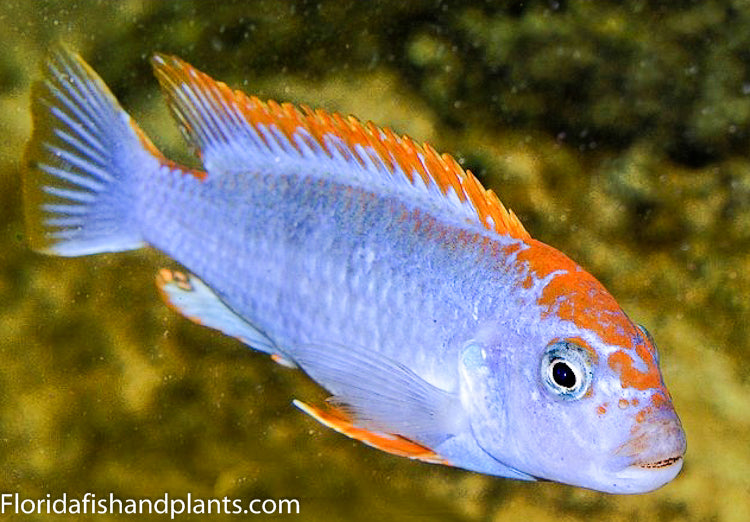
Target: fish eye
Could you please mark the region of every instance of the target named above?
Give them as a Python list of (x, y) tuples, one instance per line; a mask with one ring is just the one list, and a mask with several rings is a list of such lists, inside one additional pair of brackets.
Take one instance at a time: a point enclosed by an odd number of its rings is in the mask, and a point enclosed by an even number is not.
[(592, 379), (592, 367), (587, 353), (584, 348), (571, 341), (561, 341), (552, 343), (548, 346), (542, 358), (541, 365), (541, 377), (546, 389), (556, 396), (568, 400), (579, 399), (584, 395), (590, 386)]

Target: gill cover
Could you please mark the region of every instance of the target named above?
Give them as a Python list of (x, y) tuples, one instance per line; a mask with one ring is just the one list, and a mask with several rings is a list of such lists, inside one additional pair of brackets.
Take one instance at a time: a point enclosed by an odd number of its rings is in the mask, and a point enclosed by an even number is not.
[[(492, 448), (504, 446), (503, 442), (508, 426), (507, 408), (502, 399), (506, 396), (506, 390), (501, 390), (500, 386), (507, 381), (502, 374), (503, 365), (492, 364), (488, 348), (476, 341), (471, 341), (461, 350), (459, 367), (460, 379), (460, 399), (464, 409), (468, 413), (469, 421), (473, 435), (480, 447), (497, 460), (497, 455), (493, 454)], [(492, 440), (486, 439), (490, 436)]]

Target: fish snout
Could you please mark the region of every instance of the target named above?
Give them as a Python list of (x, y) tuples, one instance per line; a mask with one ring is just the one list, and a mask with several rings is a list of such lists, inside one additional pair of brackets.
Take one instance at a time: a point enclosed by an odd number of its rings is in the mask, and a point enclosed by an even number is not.
[(670, 405), (657, 408), (647, 407), (637, 413), (629, 440), (617, 450), (618, 455), (629, 457), (632, 464), (648, 469), (655, 469), (668, 466), (672, 464), (683, 457), (686, 451), (686, 441), (685, 434), (680, 421), (673, 407)]
[(618, 477), (632, 483), (639, 491), (648, 491), (660, 487), (673, 479), (681, 470), (686, 449), (686, 437), (680, 421), (672, 406), (670, 404), (657, 407), (647, 407), (638, 412), (628, 440), (614, 451), (616, 456), (625, 459), (626, 467), (617, 473)]

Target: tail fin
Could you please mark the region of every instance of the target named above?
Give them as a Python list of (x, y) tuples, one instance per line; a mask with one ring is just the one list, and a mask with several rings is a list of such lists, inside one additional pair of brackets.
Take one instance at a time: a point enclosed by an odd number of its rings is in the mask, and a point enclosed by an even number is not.
[(161, 156), (118, 103), (101, 79), (77, 54), (61, 47), (53, 51), (45, 66), (44, 78), (34, 86), (32, 97), (32, 114), (34, 130), (26, 151), (23, 184), (26, 225), (29, 242), (34, 249), (54, 255), (74, 256), (134, 249), (143, 245), (138, 223), (135, 174), (160, 168)]

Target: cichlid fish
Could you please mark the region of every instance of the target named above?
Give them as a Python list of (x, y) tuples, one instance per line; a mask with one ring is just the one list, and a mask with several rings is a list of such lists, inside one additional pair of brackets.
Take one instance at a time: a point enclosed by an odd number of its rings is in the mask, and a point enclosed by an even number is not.
[(630, 321), (604, 286), (561, 252), (531, 238), (515, 215), (452, 158), (386, 129), (335, 114), (258, 100), (219, 83), (175, 57), (157, 54), (151, 62), (169, 105), (191, 145), (198, 151), (205, 171), (192, 170), (165, 159), (121, 107), (95, 72), (77, 55), (63, 48), (53, 51), (31, 96), (34, 128), (25, 159), (24, 192), (28, 237), (33, 248), (53, 255), (76, 256), (154, 246), (180, 262), (190, 273), (162, 269), (156, 280), (167, 302), (188, 318), (235, 337), (284, 365), (300, 368), (333, 395), (325, 409), (296, 401), (295, 405), (325, 425), (386, 452), (498, 476), (527, 480), (546, 479), (613, 493), (641, 493), (660, 487), (678, 475), (686, 448), (685, 436), (660, 373), (655, 344), (646, 330)]

